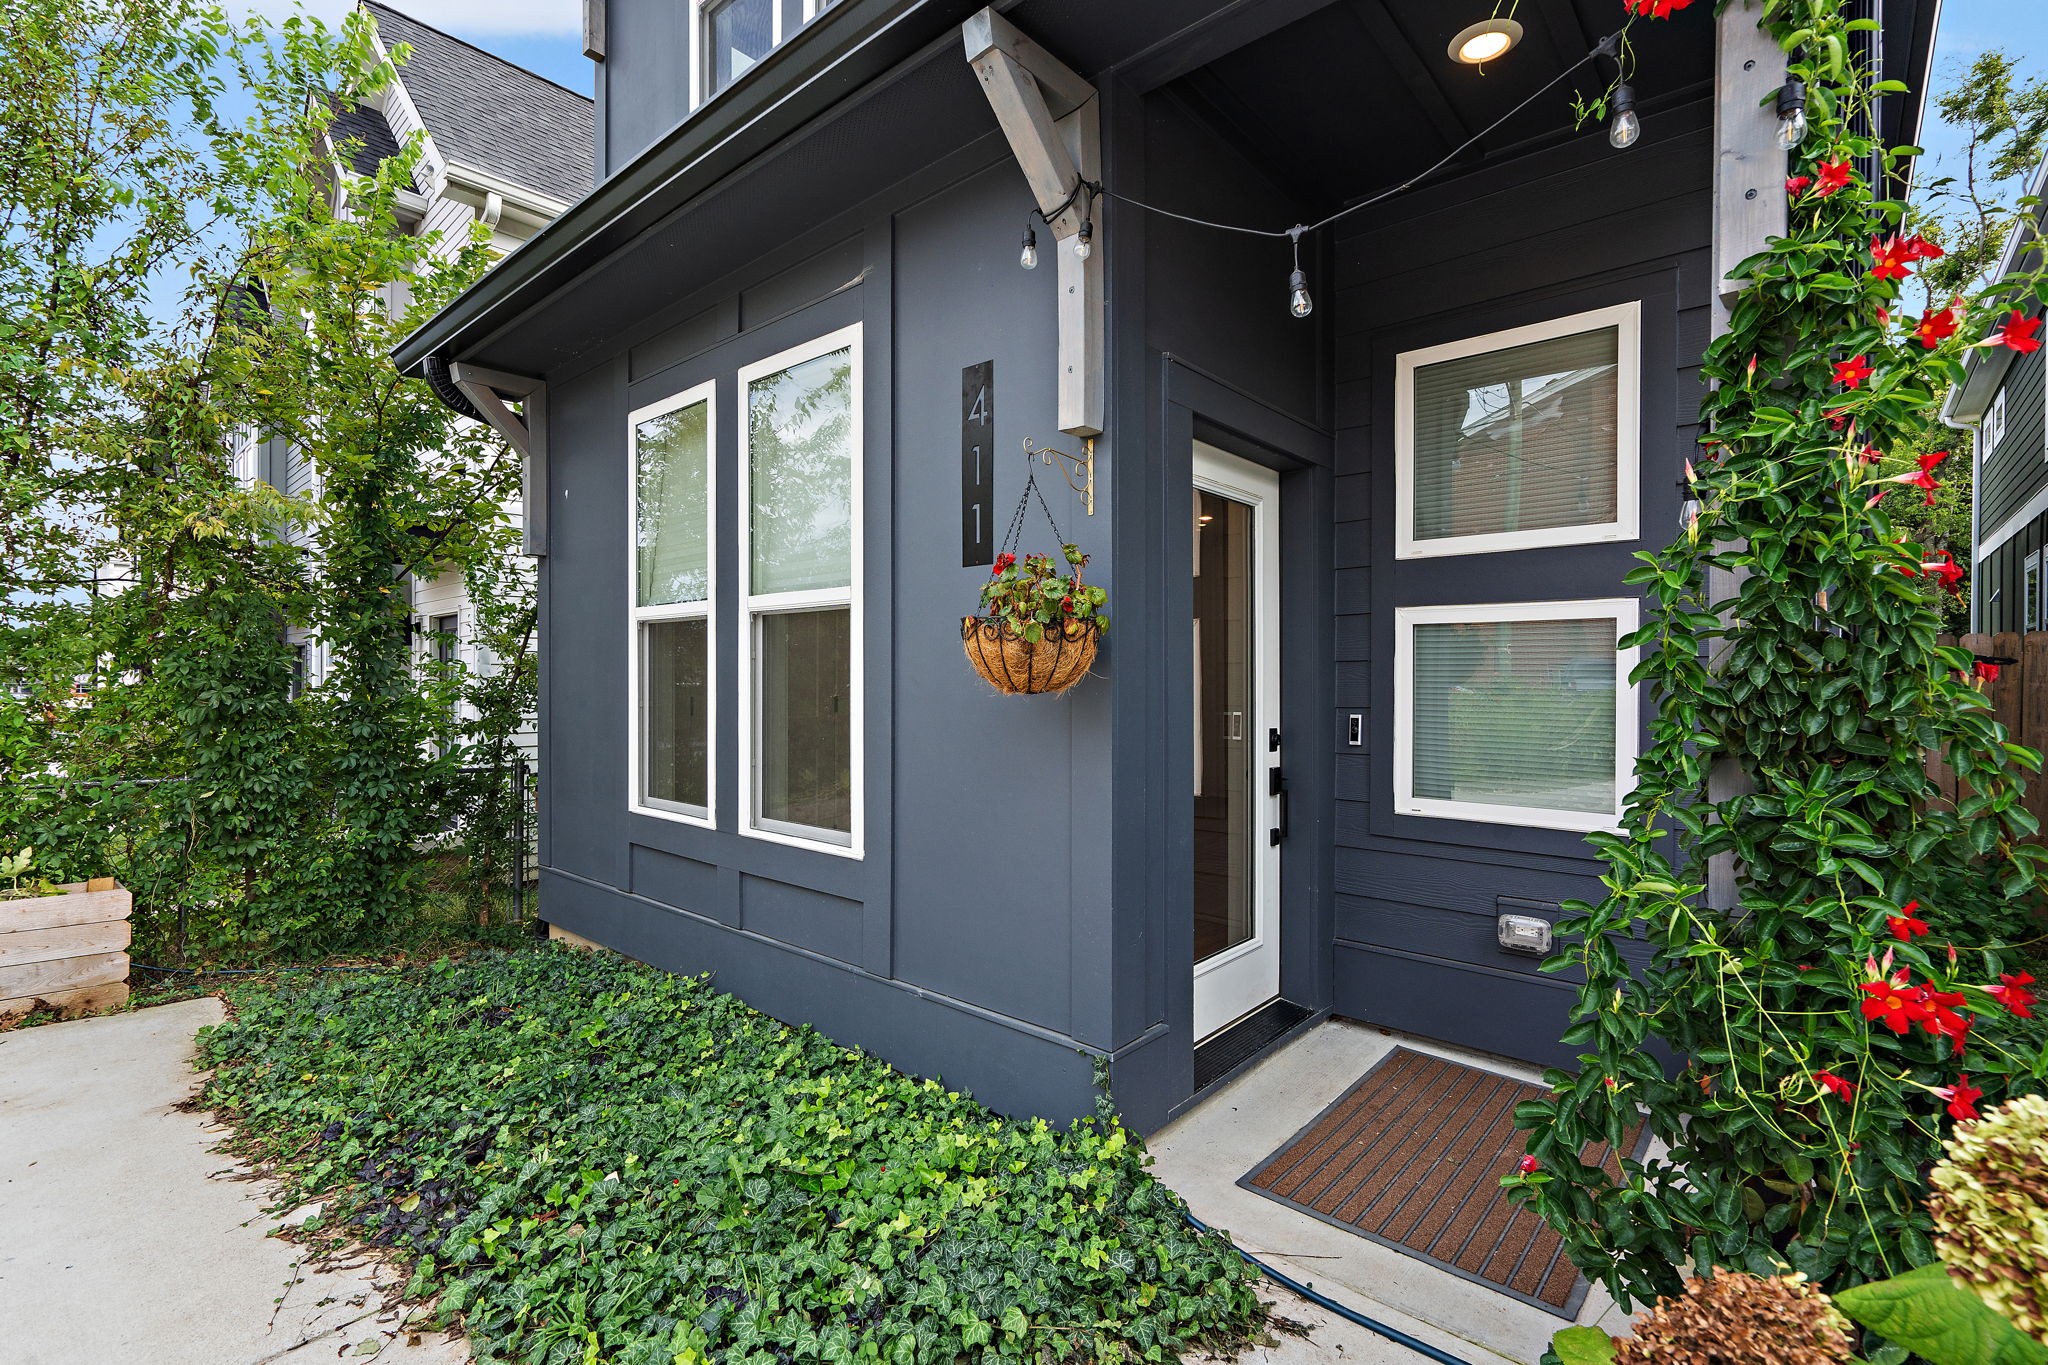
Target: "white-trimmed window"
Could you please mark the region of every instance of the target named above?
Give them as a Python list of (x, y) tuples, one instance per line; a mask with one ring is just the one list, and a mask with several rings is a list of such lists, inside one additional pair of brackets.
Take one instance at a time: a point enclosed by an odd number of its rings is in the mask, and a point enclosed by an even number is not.
[(1637, 747), (1637, 692), (1628, 682), (1637, 651), (1617, 648), (1617, 640), (1637, 627), (1638, 603), (1632, 598), (1397, 608), (1395, 625), (1394, 806), (1399, 814), (1582, 831), (1616, 828), (1631, 780)]
[(1631, 302), (1402, 354), (1396, 358), (1396, 553), (1401, 558), (1490, 553), (1539, 547), (1635, 540), (1639, 534), (1641, 304)]
[(713, 454), (714, 386), (709, 382), (629, 414), (632, 479), (629, 532), (632, 629), (629, 634), (630, 806), (634, 811), (708, 826), (715, 825), (715, 734), (714, 518), (716, 475)]
[(1985, 412), (1980, 425), (1980, 445), (1982, 456), (1987, 458), (1993, 453), (2005, 434), (2007, 422), (2006, 401), (2006, 390), (2002, 387), (1994, 397)]
[(745, 833), (859, 857), (862, 849), (862, 381), (861, 330), (858, 324), (744, 368), (739, 373), (740, 428), (741, 630), (746, 652), (742, 673), (740, 734), (749, 751), (740, 768)]
[(721, 92), (762, 60), (782, 41), (782, 0), (695, 0), (697, 22), (695, 27), (699, 56), (693, 75), (693, 107)]

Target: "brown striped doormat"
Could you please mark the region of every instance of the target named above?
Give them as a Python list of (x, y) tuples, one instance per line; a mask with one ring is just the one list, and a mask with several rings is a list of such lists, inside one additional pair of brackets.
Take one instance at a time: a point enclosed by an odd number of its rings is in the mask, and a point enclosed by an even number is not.
[[(1544, 1096), (1542, 1087), (1398, 1046), (1239, 1184), (1303, 1212), (1568, 1319), (1575, 1317), (1589, 1287), (1562, 1253), (1560, 1238), (1532, 1213), (1510, 1203), (1498, 1180), (1516, 1169), (1525, 1145), (1512, 1120), (1516, 1104)], [(1585, 1156), (1619, 1175), (1619, 1163), (1607, 1144), (1597, 1144)], [(1645, 1134), (1637, 1127), (1627, 1144), (1639, 1157)]]

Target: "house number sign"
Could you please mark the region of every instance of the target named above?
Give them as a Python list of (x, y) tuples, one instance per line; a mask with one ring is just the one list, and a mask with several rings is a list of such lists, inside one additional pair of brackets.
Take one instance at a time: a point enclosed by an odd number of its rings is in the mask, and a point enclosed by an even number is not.
[(963, 367), (962, 376), (961, 475), (961, 505), (962, 563), (966, 568), (993, 564), (995, 549), (993, 520), (995, 491), (992, 454), (993, 438), (993, 360)]

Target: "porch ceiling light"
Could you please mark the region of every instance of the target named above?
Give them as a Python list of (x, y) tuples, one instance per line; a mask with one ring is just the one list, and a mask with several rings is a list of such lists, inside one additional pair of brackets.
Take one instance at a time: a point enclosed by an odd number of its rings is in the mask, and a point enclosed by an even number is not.
[(1503, 55), (1519, 43), (1523, 35), (1523, 27), (1511, 18), (1496, 17), (1468, 26), (1453, 37), (1448, 46), (1449, 55), (1458, 62), (1470, 65), (1479, 65)]

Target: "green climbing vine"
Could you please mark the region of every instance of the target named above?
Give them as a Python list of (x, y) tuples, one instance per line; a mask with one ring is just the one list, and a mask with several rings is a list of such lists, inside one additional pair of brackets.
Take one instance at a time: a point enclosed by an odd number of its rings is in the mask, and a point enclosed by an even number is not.
[[(1567, 906), (1563, 948), (1545, 969), (1583, 973), (1566, 1042), (1583, 1049), (1579, 1071), (1550, 1073), (1551, 1096), (1521, 1107), (1531, 1158), (1508, 1186), (1559, 1231), (1574, 1262), (1626, 1304), (1677, 1292), (1682, 1266), (1733, 1266), (1767, 1274), (1786, 1264), (1835, 1289), (1932, 1261), (1925, 1177), (1949, 1125), (2013, 1094), (2042, 1088), (2048, 1053), (2027, 966), (2040, 963), (2043, 856), (2020, 790), (2041, 757), (2009, 742), (1981, 697), (1978, 661), (1936, 639), (1958, 566), (1894, 528), (1893, 509), (1931, 496), (1944, 474), (1942, 451), (1929, 449), (1938, 390), (1959, 378), (1965, 346), (2037, 348), (2042, 281), (2012, 277), (1909, 311), (1900, 285), (1943, 249), (1905, 226), (1905, 206), (1885, 197), (1906, 153), (1875, 141), (1875, 102), (1900, 91), (1858, 57), (1859, 21), (1833, 0), (1765, 0), (1761, 17), (1804, 89), (1806, 131), (1788, 156), (1789, 229), (1739, 268), (1744, 285), (1706, 359), (1705, 439), (1687, 471), (1697, 511), (1683, 535), (1628, 576), (1648, 598), (1637, 673), (1657, 706), (1621, 830), (1591, 837), (1606, 862), (1604, 900)], [(1620, 1141), (1643, 1117), (1665, 1150), (1625, 1163), (1619, 1180), (1580, 1159), (1589, 1143)], [(1947, 802), (1926, 774), (1930, 753), (1952, 764), (1964, 796)], [(1708, 896), (1708, 869), (1719, 858), (1732, 868), (1734, 892)], [(1633, 0), (1632, 8), (1661, 18), (1690, 0)]]

